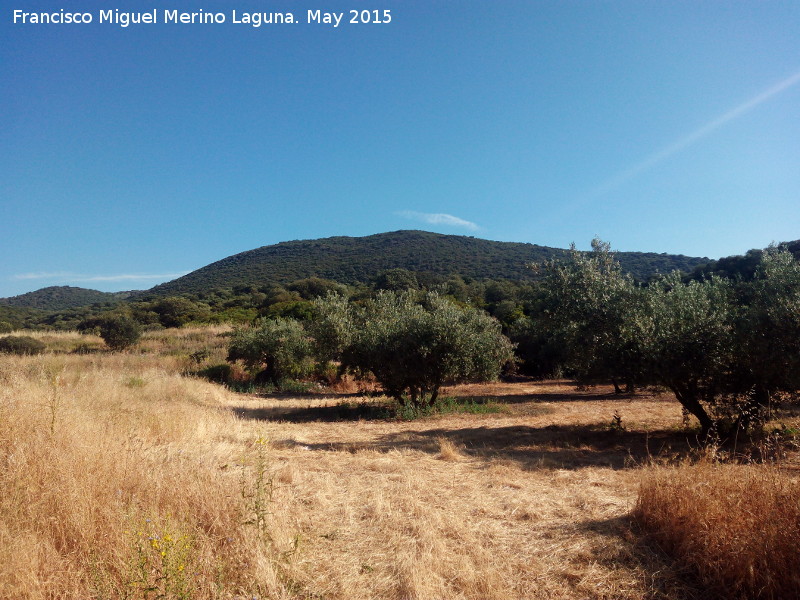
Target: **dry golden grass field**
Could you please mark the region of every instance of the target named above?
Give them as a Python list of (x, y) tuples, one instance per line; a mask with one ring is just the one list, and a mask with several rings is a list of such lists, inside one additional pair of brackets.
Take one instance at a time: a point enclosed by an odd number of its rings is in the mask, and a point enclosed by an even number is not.
[[(39, 333), (51, 351), (41, 356), (0, 358), (0, 598), (261, 599), (648, 599), (784, 597), (798, 590), (799, 515), (794, 453), (782, 448), (778, 465), (724, 464), (699, 456), (677, 402), (668, 395), (615, 396), (602, 386), (578, 392), (569, 382), (517, 382), (453, 387), (444, 394), (489, 403), (492, 412), (446, 414), (407, 421), (385, 418), (375, 405), (386, 401), (344, 392), (299, 396), (241, 394), (184, 373), (224, 360), (225, 327), (148, 333), (129, 353), (107, 353), (98, 337)], [(758, 577), (778, 562), (778, 575)], [(797, 417), (781, 415), (782, 422), (797, 426)]]

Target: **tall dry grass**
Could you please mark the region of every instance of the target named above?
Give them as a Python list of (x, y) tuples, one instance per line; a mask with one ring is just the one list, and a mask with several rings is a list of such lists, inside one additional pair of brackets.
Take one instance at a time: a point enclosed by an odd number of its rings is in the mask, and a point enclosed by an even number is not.
[(83, 356), (51, 354), (34, 357), (0, 357), (0, 596), (5, 599), (72, 598), (178, 598), (287, 597), (292, 566), (280, 554), (292, 545), (291, 533), (281, 524), (279, 510), (271, 506), (257, 437), (228, 412), (219, 409), (227, 392), (211, 384), (183, 377), (143, 363), (136, 355)]
[(800, 598), (800, 483), (776, 467), (765, 465), (726, 465), (704, 462), (700, 464), (668, 468), (655, 468), (645, 476), (633, 514), (640, 524), (663, 549), (683, 563), (688, 571), (694, 572), (711, 596), (728, 599), (745, 598), (785, 599)]

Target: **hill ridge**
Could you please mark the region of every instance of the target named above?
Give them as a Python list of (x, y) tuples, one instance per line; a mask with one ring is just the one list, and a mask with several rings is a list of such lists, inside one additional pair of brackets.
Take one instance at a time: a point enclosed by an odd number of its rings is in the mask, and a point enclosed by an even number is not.
[[(210, 289), (271, 283), (285, 283), (310, 277), (319, 277), (349, 284), (369, 282), (382, 271), (395, 268), (441, 276), (457, 275), (477, 279), (529, 279), (534, 276), (526, 266), (530, 263), (563, 256), (569, 251), (530, 243), (493, 241), (469, 236), (443, 234), (417, 230), (399, 230), (358, 237), (344, 236), (286, 241), (241, 252), (216, 261), (174, 280), (153, 287), (145, 294), (159, 296), (201, 292)], [(645, 279), (657, 272), (667, 272), (677, 269), (688, 271), (708, 262), (709, 258), (641, 252), (618, 252), (617, 256), (624, 269), (640, 279)]]
[(49, 286), (15, 296), (0, 298), (0, 305), (13, 307), (30, 308), (48, 311), (63, 310), (101, 303), (118, 302), (134, 294), (134, 292), (104, 292), (87, 288), (65, 285), (63, 286)]

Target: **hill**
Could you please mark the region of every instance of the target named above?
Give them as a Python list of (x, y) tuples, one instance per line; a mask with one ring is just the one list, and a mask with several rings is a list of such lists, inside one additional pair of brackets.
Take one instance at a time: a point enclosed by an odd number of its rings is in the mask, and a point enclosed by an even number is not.
[[(526, 264), (564, 256), (567, 251), (534, 244), (492, 241), (465, 236), (447, 235), (421, 231), (397, 231), (361, 237), (335, 237), (311, 240), (288, 241), (240, 253), (210, 264), (179, 278), (152, 288), (148, 293), (160, 296), (197, 293), (209, 290), (270, 283), (285, 283), (310, 277), (317, 277), (353, 284), (370, 281), (383, 271), (396, 268), (442, 276), (455, 275), (479, 279), (529, 279), (533, 276)], [(655, 273), (675, 270), (690, 271), (710, 260), (676, 255), (635, 252), (621, 252), (616, 255), (623, 268), (638, 279), (645, 280)]]
[(6, 298), (0, 298), (0, 305), (21, 308), (30, 308), (48, 311), (59, 311), (94, 304), (120, 301), (129, 296), (132, 292), (122, 292), (110, 293), (78, 287), (66, 286), (51, 286), (20, 295)]
[[(697, 266), (689, 276), (694, 279), (700, 280), (712, 276), (748, 280), (753, 278), (764, 251), (763, 249), (751, 249), (743, 255), (735, 255), (713, 260), (704, 265)], [(792, 253), (796, 260), (800, 260), (800, 239), (789, 242), (784, 242), (776, 245)]]

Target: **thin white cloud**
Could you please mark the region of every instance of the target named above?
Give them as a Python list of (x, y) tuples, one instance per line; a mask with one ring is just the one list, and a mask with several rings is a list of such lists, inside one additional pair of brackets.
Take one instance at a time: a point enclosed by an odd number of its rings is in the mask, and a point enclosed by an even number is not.
[(705, 138), (719, 128), (731, 121), (743, 115), (777, 95), (800, 82), (800, 73), (799, 71), (743, 103), (717, 117), (690, 133), (650, 155), (641, 161), (620, 172), (593, 189), (589, 196), (595, 197), (616, 189), (625, 183), (693, 144)]
[(37, 272), (18, 274), (12, 277), (16, 280), (51, 280), (77, 282), (99, 282), (132, 281), (167, 280), (176, 278), (188, 273), (188, 271), (177, 273), (153, 274), (128, 274), (106, 275), (87, 275), (68, 272)]
[(409, 219), (419, 221), (433, 225), (441, 225), (465, 228), (474, 231), (480, 229), (476, 223), (468, 221), (452, 215), (441, 213), (425, 213), (405, 210), (394, 213), (400, 216)]

